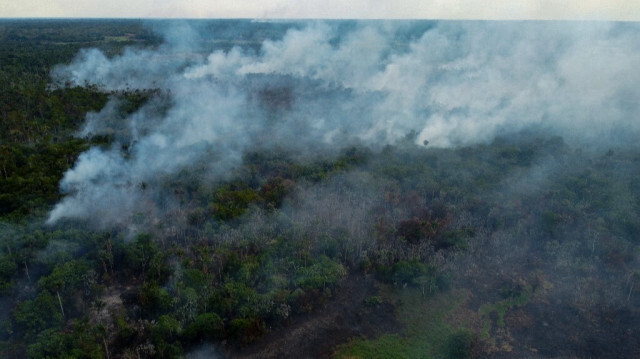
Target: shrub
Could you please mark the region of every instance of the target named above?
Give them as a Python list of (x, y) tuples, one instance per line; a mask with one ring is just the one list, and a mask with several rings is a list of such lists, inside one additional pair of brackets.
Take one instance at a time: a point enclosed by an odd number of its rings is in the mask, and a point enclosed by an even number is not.
[(453, 359), (467, 359), (471, 358), (473, 353), (473, 349), (476, 343), (477, 339), (476, 335), (471, 332), (467, 330), (462, 329), (457, 331), (448, 338), (447, 344), (447, 348), (448, 358)]
[(306, 290), (324, 288), (335, 285), (340, 279), (346, 275), (346, 269), (339, 263), (333, 261), (325, 256), (321, 256), (319, 261), (308, 267), (303, 267), (298, 271), (295, 283), (298, 286)]
[(417, 280), (421, 277), (427, 275), (428, 270), (426, 265), (418, 261), (414, 260), (415, 261), (400, 261), (395, 264), (392, 268), (392, 281), (397, 284), (410, 284), (414, 285), (418, 284)]
[(229, 327), (229, 331), (232, 338), (242, 344), (248, 344), (262, 337), (266, 332), (266, 325), (262, 319), (254, 317), (255, 318), (236, 318), (231, 321)]
[(158, 320), (157, 324), (151, 329), (150, 338), (158, 353), (159, 357), (166, 358), (172, 358), (179, 357), (182, 353), (182, 348), (178, 339), (182, 329), (179, 322), (174, 318), (167, 315), (163, 315)]
[(382, 299), (380, 296), (374, 295), (366, 298), (365, 298), (364, 302), (366, 306), (370, 307), (374, 307), (379, 305), (382, 304)]
[(215, 313), (205, 313), (196, 317), (195, 321), (186, 328), (184, 335), (187, 341), (193, 342), (202, 339), (218, 339), (223, 335), (224, 329), (224, 324), (221, 318)]

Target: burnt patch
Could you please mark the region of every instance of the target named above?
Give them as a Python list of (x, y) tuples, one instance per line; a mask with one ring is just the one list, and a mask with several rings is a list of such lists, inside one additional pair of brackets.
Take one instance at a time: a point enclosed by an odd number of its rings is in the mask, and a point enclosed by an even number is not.
[(378, 294), (376, 283), (372, 277), (359, 274), (353, 274), (346, 278), (335, 291), (335, 296), (322, 307), (306, 315), (298, 317), (287, 325), (280, 328), (275, 328), (260, 340), (242, 349), (230, 349), (227, 355), (232, 358), (330, 358), (333, 354), (335, 347), (346, 342), (351, 338), (362, 337), (372, 338), (385, 333), (401, 331), (401, 325), (395, 318), (395, 309), (393, 305), (385, 301), (373, 304), (367, 299)]

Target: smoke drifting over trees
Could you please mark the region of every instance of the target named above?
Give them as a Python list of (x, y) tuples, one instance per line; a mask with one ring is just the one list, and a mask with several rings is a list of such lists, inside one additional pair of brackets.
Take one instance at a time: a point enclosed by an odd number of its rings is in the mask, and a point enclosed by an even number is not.
[(415, 357), (428, 358), (640, 358), (640, 189), (639, 104), (640, 26), (628, 23), (386, 21), (312, 21), (254, 22), (243, 20), (172, 21), (102, 20), (0, 21), (0, 135), (0, 308), (0, 357), (175, 358), (179, 357), (340, 358)]
[(117, 106), (108, 104), (99, 114), (90, 114), (83, 135), (107, 135), (108, 129), (94, 124), (117, 116), (121, 116), (127, 133), (110, 149), (94, 148), (81, 155), (74, 168), (65, 175), (60, 187), (67, 196), (50, 212), (50, 224), (62, 218), (97, 218), (104, 224), (115, 223), (136, 211), (154, 193), (154, 180), (192, 166), (206, 164), (209, 178), (222, 178), (240, 162), (244, 152), (257, 148), (283, 146), (310, 153), (357, 143), (377, 148), (400, 141), (413, 131), (415, 144), (443, 147), (488, 143), (498, 135), (508, 135), (524, 130), (543, 131), (564, 137), (568, 142), (597, 147), (635, 145), (639, 133), (638, 114), (640, 49), (636, 24), (507, 22), (438, 22), (430, 23), (382, 22), (336, 23), (317, 22), (296, 24), (281, 35), (226, 49), (215, 49), (216, 34), (194, 27), (172, 25), (164, 33), (165, 42), (153, 48), (130, 48), (110, 58), (97, 49), (83, 50), (70, 65), (56, 67), (52, 77), (60, 85), (94, 85), (105, 90), (160, 90), (165, 110), (153, 112), (147, 106), (125, 116), (114, 114)]

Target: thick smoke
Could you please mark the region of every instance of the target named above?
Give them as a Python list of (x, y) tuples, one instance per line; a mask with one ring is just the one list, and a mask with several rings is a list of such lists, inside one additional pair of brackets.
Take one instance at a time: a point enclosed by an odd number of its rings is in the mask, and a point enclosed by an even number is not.
[[(68, 195), (49, 215), (50, 224), (64, 218), (93, 218), (105, 225), (117, 222), (146, 207), (152, 196), (154, 182), (190, 167), (205, 167), (210, 178), (222, 178), (239, 163), (245, 150), (287, 145), (300, 153), (316, 153), (356, 142), (375, 147), (395, 143), (414, 130), (416, 145), (446, 147), (488, 142), (498, 135), (506, 135), (523, 130), (550, 131), (568, 141), (593, 146), (613, 146), (637, 143), (639, 131), (640, 47), (637, 37), (639, 29), (636, 24), (528, 22), (455, 22), (422, 23), (368, 22), (351, 24), (311, 22), (304, 26), (294, 25), (280, 38), (265, 39), (258, 49), (246, 46), (206, 52), (197, 43), (217, 35), (196, 31), (182, 24), (167, 31), (165, 44), (153, 49), (129, 49), (110, 59), (97, 49), (83, 50), (70, 65), (57, 67), (53, 74), (55, 84), (97, 85), (105, 90), (159, 90), (163, 94), (124, 119), (126, 132), (110, 149), (93, 148), (80, 156), (74, 168), (65, 174), (60, 189)], [(89, 114), (82, 135), (107, 133), (110, 127), (106, 123), (118, 106), (116, 99), (97, 114)], [(167, 107), (162, 112), (152, 109), (161, 105)]]

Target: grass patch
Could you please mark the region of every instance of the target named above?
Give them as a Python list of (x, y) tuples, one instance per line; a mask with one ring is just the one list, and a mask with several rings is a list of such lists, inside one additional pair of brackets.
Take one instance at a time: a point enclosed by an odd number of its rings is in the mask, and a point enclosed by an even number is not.
[(335, 357), (344, 359), (365, 358), (423, 358), (444, 359), (449, 357), (449, 340), (457, 331), (444, 321), (447, 315), (460, 306), (464, 300), (464, 296), (457, 291), (451, 291), (444, 293), (440, 293), (428, 298), (424, 297), (419, 289), (409, 288), (410, 289), (394, 290), (385, 295), (400, 303), (398, 307), (398, 318), (404, 325), (404, 331), (403, 335), (395, 334), (387, 334), (375, 339), (357, 339), (339, 348)]
[(400, 336), (396, 334), (386, 334), (374, 340), (365, 340), (359, 339), (349, 343), (347, 348), (336, 356), (339, 358), (347, 359), (364, 358), (387, 358), (391, 359), (398, 358), (406, 358), (410, 357), (410, 346), (409, 339)]
[(129, 37), (125, 36), (105, 36), (104, 39), (105, 42), (127, 42), (133, 40)]
[(490, 336), (491, 324), (491, 313), (495, 312), (497, 315), (497, 326), (504, 329), (505, 323), (504, 319), (507, 312), (513, 308), (520, 307), (528, 303), (533, 293), (533, 290), (531, 286), (527, 285), (520, 292), (495, 303), (484, 304), (479, 308), (478, 312), (484, 320), (483, 336), (487, 338)]

